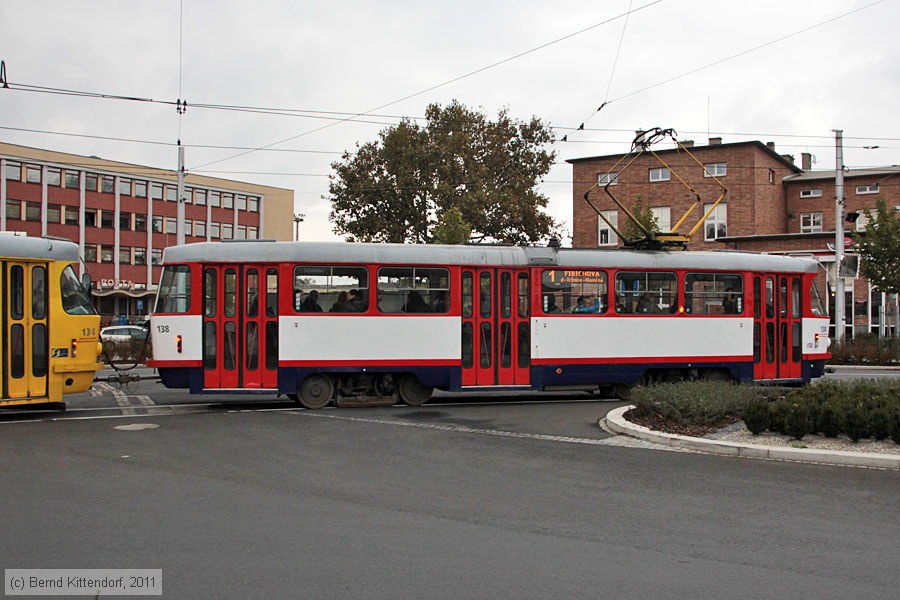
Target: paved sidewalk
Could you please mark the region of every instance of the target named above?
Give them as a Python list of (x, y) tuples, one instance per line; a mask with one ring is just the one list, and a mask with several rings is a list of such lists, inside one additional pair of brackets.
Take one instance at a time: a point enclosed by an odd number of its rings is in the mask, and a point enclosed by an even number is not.
[(881, 454), (768, 446), (730, 442), (718, 440), (685, 436), (654, 431), (626, 420), (623, 415), (634, 406), (630, 405), (611, 410), (605, 418), (605, 424), (608, 429), (616, 433), (667, 446), (707, 453), (732, 456), (794, 461), (844, 466), (865, 467), (900, 470), (900, 454)]

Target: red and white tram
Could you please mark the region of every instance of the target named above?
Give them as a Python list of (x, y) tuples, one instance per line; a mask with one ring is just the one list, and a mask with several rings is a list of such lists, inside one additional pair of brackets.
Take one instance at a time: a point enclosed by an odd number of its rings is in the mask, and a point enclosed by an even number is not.
[(193, 244), (167, 248), (155, 311), (151, 319), (154, 366), (167, 387), (189, 388), (192, 393), (245, 392), (289, 394), (311, 409), (329, 404), (403, 401), (413, 406), (426, 402), (434, 389), (454, 391), (595, 389), (613, 384), (623, 395), (631, 384), (688, 378), (791, 383), (807, 382), (822, 375), (829, 355), (828, 318), (814, 284), (818, 266), (812, 259), (731, 252), (683, 252), (504, 247), (236, 241)]

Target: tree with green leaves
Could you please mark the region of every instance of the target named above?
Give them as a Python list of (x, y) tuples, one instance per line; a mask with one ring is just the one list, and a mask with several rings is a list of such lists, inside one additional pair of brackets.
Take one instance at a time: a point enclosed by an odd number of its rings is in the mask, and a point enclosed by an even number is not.
[(862, 261), (860, 269), (863, 275), (882, 292), (893, 293), (900, 293), (900, 213), (887, 205), (885, 199), (878, 199), (876, 203), (876, 210), (874, 216), (870, 210), (866, 210), (867, 221), (864, 235), (857, 236), (857, 244)]
[[(659, 224), (657, 218), (650, 207), (644, 207), (643, 202), (643, 196), (638, 194), (634, 203), (629, 209), (632, 214), (639, 223), (650, 232), (659, 232)], [(643, 239), (645, 235), (636, 224), (627, 218), (621, 229), (625, 237), (630, 240), (638, 240)]]
[(472, 232), (472, 228), (463, 218), (461, 210), (457, 207), (452, 207), (443, 213), (434, 229), (432, 241), (437, 244), (456, 245), (465, 244), (469, 242)]
[(327, 199), (333, 204), (330, 217), (335, 232), (350, 241), (434, 243), (438, 234), (446, 241), (449, 227), (454, 229), (453, 240), (459, 240), (459, 230), (468, 227), (471, 240), (512, 244), (534, 243), (558, 233), (558, 224), (542, 210), (547, 206), (548, 199), (534, 189), (554, 163), (556, 152), (546, 149), (554, 140), (552, 130), (535, 116), (528, 122), (513, 120), (503, 108), (494, 121), (454, 101), (445, 107), (435, 104), (427, 106), (425, 126), (407, 119), (380, 132), (378, 140), (358, 146), (356, 153), (345, 152), (340, 161), (334, 163)]

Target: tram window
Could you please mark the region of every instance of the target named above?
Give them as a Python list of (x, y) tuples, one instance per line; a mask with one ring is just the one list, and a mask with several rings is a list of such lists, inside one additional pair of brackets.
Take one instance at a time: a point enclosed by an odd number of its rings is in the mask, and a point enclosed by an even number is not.
[(465, 318), (471, 318), (473, 314), (473, 274), (468, 271), (463, 273), (462, 282), (462, 316)]
[(555, 269), (543, 271), (542, 276), (542, 309), (545, 314), (568, 313), (599, 314), (605, 313), (608, 308), (608, 277), (606, 271), (594, 270), (572, 270)]
[(766, 318), (772, 318), (775, 316), (774, 303), (775, 292), (774, 291), (774, 278), (766, 278), (765, 285)]
[(208, 321), (204, 324), (203, 365), (205, 370), (216, 370), (217, 343), (217, 323), (214, 321)]
[(500, 332), (501, 364), (501, 368), (509, 368), (512, 364), (511, 358), (512, 348), (512, 329), (509, 322), (502, 322)]
[(24, 272), (21, 266), (16, 265), (11, 268), (10, 273), (10, 317), (17, 320), (24, 318)]
[(480, 366), (483, 368), (490, 368), (492, 364), (492, 331), (490, 322), (482, 322), (480, 330)]
[(530, 363), (530, 341), (529, 324), (523, 321), (518, 324), (518, 366), (521, 368), (528, 368)]
[(273, 317), (277, 315), (278, 309), (277, 269), (269, 268), (266, 273), (266, 316)]
[(206, 269), (204, 273), (204, 316), (211, 318), (216, 316), (217, 308), (217, 273), (216, 269)]
[(792, 325), (791, 337), (792, 335), (792, 362), (799, 363), (802, 357), (801, 323), (795, 322)]
[(486, 272), (481, 272), (479, 278), (479, 310), (481, 318), (487, 318), (491, 317), (492, 311), (492, 278), (490, 273)]
[(251, 371), (258, 370), (258, 355), (259, 351), (258, 344), (258, 326), (256, 322), (248, 322), (246, 326), (245, 354), (246, 356), (246, 369)]
[(10, 328), (10, 372), (12, 377), (18, 379), (24, 377), (25, 373), (25, 334), (24, 325), (17, 323)]
[(275, 321), (267, 321), (265, 325), (266, 344), (265, 353), (266, 351), (265, 362), (267, 370), (275, 370), (278, 366), (278, 323)]
[(92, 315), (96, 313), (88, 296), (71, 266), (67, 266), (62, 272), (60, 278), (60, 290), (63, 309), (67, 314), (80, 315)]
[(46, 268), (42, 266), (37, 266), (32, 269), (32, 318), (38, 320), (42, 320), (46, 318), (46, 296), (47, 292), (46, 283)]
[(811, 302), (811, 310), (814, 315), (819, 316), (823, 316), (828, 314), (825, 304), (819, 291), (818, 286), (814, 280), (810, 288), (811, 296), (810, 298)]
[(366, 313), (369, 305), (368, 272), (365, 267), (296, 266), (293, 273), (293, 307), (296, 312)]
[(234, 370), (236, 365), (236, 342), (237, 338), (236, 325), (235, 321), (226, 321), (224, 328), (223, 353), (223, 366), (225, 370)]
[(473, 323), (470, 321), (462, 323), (462, 350), (461, 354), (462, 366), (464, 368), (471, 368), (473, 365)]
[(377, 283), (379, 312), (386, 314), (409, 313), (429, 313), (446, 314), (449, 310), (449, 270), (442, 268), (383, 267), (378, 270)]
[(259, 308), (259, 277), (257, 269), (253, 268), (247, 271), (246, 280), (246, 317), (254, 317), (258, 316)]
[(191, 298), (191, 268), (186, 265), (173, 265), (164, 267), (159, 287), (155, 312), (162, 313), (185, 313), (190, 310)]
[(518, 317), (528, 317), (530, 313), (529, 290), (529, 278), (527, 273), (518, 273)]
[(227, 268), (224, 274), (224, 292), (223, 315), (227, 318), (232, 318), (236, 316), (237, 312), (237, 275), (235, 269)]
[(801, 296), (800, 279), (795, 277), (792, 281), (792, 318), (799, 318), (801, 314)]
[(46, 323), (37, 323), (32, 326), (32, 376), (37, 377), (45, 377), (47, 373), (48, 358), (47, 353), (48, 344)]
[(511, 277), (510, 273), (505, 272), (501, 274), (500, 290), (501, 298), (501, 317), (508, 318), (511, 316)]
[(616, 274), (615, 283), (616, 312), (622, 314), (661, 314), (678, 312), (677, 279), (675, 273), (655, 272), (627, 272), (621, 271)]
[(761, 277), (755, 277), (753, 287), (754, 301), (754, 318), (758, 319), (761, 318)]
[(732, 314), (742, 314), (744, 310), (743, 285), (743, 277), (738, 274), (714, 273), (688, 273), (685, 277), (685, 300), (684, 307), (686, 313), (697, 315)]
[(779, 315), (783, 318), (787, 317), (788, 313), (788, 303), (789, 299), (788, 290), (788, 279), (785, 277), (781, 277), (779, 283), (779, 290), (780, 294), (779, 305)]

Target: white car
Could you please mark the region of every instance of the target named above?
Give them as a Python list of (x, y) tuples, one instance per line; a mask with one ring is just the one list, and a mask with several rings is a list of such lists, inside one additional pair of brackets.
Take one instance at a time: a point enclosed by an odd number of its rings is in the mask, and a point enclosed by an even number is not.
[(148, 334), (148, 329), (143, 327), (132, 325), (120, 325), (116, 326), (112, 326), (101, 329), (100, 334), (101, 341), (106, 342), (127, 342), (133, 339), (142, 340), (147, 338)]

